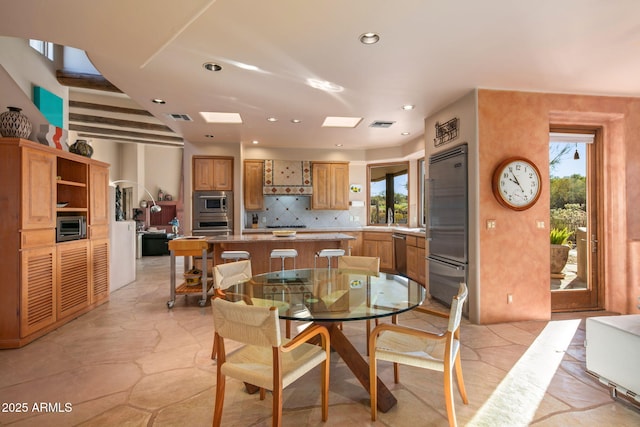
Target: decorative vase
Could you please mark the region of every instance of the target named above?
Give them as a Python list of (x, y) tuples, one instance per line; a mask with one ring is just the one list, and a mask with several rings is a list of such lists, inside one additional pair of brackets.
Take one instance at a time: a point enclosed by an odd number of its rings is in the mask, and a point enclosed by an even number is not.
[(88, 144), (86, 140), (78, 139), (69, 147), (69, 151), (73, 153), (78, 154), (90, 158), (92, 157), (94, 151), (92, 146)]
[(21, 113), (21, 109), (17, 107), (12, 107), (7, 107), (9, 111), (0, 114), (0, 134), (4, 137), (28, 138), (32, 130), (32, 125), (24, 114)]
[(567, 262), (568, 258), (569, 250), (570, 250), (569, 246), (563, 245), (551, 244), (551, 250), (550, 254), (551, 262), (551, 274), (552, 278), (562, 278), (565, 276), (563, 270)]

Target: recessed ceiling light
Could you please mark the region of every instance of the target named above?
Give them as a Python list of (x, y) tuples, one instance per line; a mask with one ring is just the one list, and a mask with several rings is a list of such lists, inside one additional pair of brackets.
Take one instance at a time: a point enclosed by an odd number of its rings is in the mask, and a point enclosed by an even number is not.
[(205, 137), (208, 138), (214, 138), (214, 135), (210, 134), (206, 134)]
[(401, 134), (402, 136), (406, 136), (410, 135), (410, 132), (402, 132)]
[(267, 118), (267, 121), (272, 122), (277, 122), (278, 120), (278, 119), (274, 117), (271, 117)]
[(334, 145), (337, 147), (341, 147), (344, 145), (340, 143), (339, 143)]
[(361, 122), (362, 118), (360, 117), (333, 117), (327, 116), (322, 125), (322, 127), (337, 127), (350, 128), (354, 128)]
[(345, 89), (343, 87), (334, 83), (327, 81), (322, 81), (317, 79), (307, 78), (307, 84), (314, 88), (328, 92), (341, 92)]
[(361, 34), (359, 37), (360, 42), (364, 44), (373, 44), (377, 43), (380, 39), (379, 35), (375, 33), (371, 32), (366, 32), (368, 33)]
[(167, 102), (162, 99), (156, 98), (151, 100), (153, 101), (151, 102), (158, 104), (164, 104)]
[(301, 123), (301, 120), (299, 119), (291, 119), (291, 123), (297, 124)]
[(416, 107), (414, 105), (406, 104), (407, 105), (403, 105), (402, 108), (404, 110), (412, 110)]
[(211, 62), (206, 62), (208, 63), (204, 63), (203, 66), (206, 70), (215, 72), (223, 70), (221, 65)]
[(252, 144), (259, 144), (259, 141), (258, 140), (254, 140), (253, 139)]
[(241, 116), (237, 113), (210, 112), (199, 112), (206, 122), (211, 123), (234, 124), (241, 124), (242, 122)]

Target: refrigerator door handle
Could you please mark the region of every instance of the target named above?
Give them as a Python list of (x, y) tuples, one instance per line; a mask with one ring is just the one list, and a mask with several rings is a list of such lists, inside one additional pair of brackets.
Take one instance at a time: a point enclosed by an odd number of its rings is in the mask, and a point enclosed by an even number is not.
[(457, 270), (465, 270), (465, 268), (463, 265), (459, 265), (453, 264), (431, 257), (427, 257), (425, 258), (431, 262), (437, 263), (447, 267), (450, 268)]
[(425, 183), (424, 187), (425, 191), (424, 200), (424, 205), (423, 209), (425, 213), (425, 223), (426, 233), (425, 237), (427, 241), (432, 241), (431, 232), (431, 215), (429, 210), (430, 204), (431, 186), (433, 182), (433, 179), (425, 178)]

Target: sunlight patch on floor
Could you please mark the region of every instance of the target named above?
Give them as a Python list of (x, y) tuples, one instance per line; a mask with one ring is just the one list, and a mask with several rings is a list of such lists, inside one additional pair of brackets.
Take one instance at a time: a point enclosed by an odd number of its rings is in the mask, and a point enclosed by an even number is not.
[(514, 366), (467, 426), (508, 427), (528, 426), (531, 422), (540, 403), (577, 330), (580, 323), (579, 319), (573, 320), (551, 321), (544, 329), (525, 353)]

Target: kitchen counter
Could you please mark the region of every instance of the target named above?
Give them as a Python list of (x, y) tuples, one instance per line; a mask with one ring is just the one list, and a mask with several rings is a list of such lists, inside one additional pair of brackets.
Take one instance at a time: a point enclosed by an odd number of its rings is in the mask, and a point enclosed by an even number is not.
[[(211, 236), (206, 239), (212, 248), (212, 259), (215, 264), (224, 263), (219, 254), (227, 250), (242, 250), (250, 252), (253, 275), (281, 269), (280, 259), (270, 259), (270, 254), (273, 249), (296, 249), (298, 255), (295, 261), (296, 268), (310, 268), (314, 267), (315, 253), (323, 249), (344, 249), (347, 254), (349, 250), (349, 241), (355, 240), (355, 237), (341, 233), (298, 233), (294, 236), (286, 237), (277, 237), (267, 230), (262, 234), (249, 234), (226, 236)], [(326, 265), (326, 260), (322, 259), (317, 265)], [(293, 268), (290, 259), (287, 263), (287, 268)]]
[[(335, 233), (358, 232), (368, 231), (366, 232), (399, 233), (413, 235), (419, 237), (425, 237), (425, 228), (410, 228), (402, 226), (365, 226), (363, 227), (342, 227), (320, 228), (295, 228), (297, 234), (318, 233)], [(255, 229), (251, 228), (247, 228), (242, 231), (243, 235), (270, 234), (274, 230), (279, 230), (279, 228), (259, 228)]]

